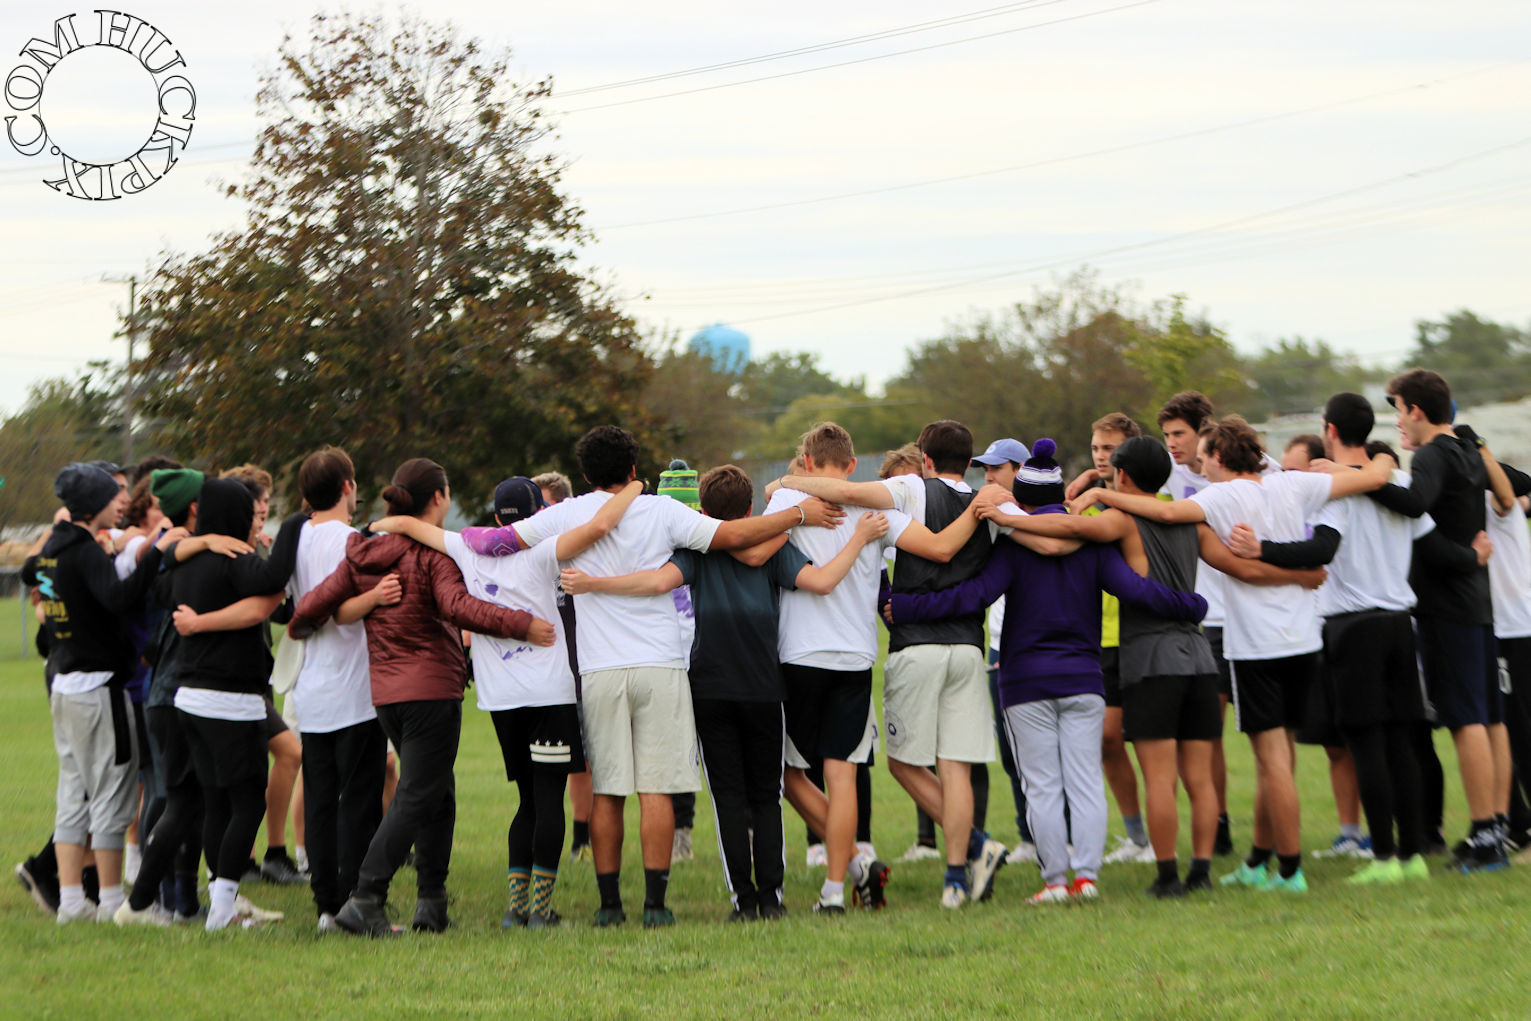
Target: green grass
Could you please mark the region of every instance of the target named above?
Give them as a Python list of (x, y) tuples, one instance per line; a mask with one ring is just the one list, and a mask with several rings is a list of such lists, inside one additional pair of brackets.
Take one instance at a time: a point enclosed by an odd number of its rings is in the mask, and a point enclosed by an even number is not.
[[(698, 807), (697, 860), (674, 869), (670, 900), (681, 923), (670, 931), (596, 930), (586, 924), (597, 903), (590, 865), (565, 865), (554, 902), (573, 926), (552, 933), (502, 932), (504, 829), (514, 806), (487, 718), (467, 712), (458, 775), (460, 805), (451, 887), (456, 928), (444, 936), (377, 943), (316, 935), (306, 890), (263, 886), (246, 890), (258, 904), (287, 911), (288, 921), (264, 930), (208, 935), (198, 929), (131, 931), (85, 925), (58, 928), (11, 882), (0, 893), (0, 964), (7, 991), (0, 1008), (5, 1015), (266, 1016), (438, 1013), (559, 1017), (717, 1017), (770, 1012), (779, 1016), (961, 1017), (1027, 1013), (1077, 1016), (1370, 1016), (1525, 1015), (1528, 1001), (1531, 868), (1472, 878), (1437, 872), (1430, 883), (1387, 889), (1354, 889), (1339, 882), (1355, 863), (1306, 862), (1312, 890), (1304, 899), (1226, 891), (1176, 904), (1146, 899), (1152, 866), (1107, 866), (1099, 905), (1035, 910), (1019, 903), (1038, 883), (1033, 869), (1002, 870), (993, 901), (951, 915), (938, 909), (941, 864), (895, 866), (887, 911), (826, 921), (807, 914), (821, 875), (803, 868), (803, 831), (788, 809), (788, 920), (778, 925), (730, 926), (706, 797)], [(0, 633), (0, 827), (7, 866), (37, 848), (50, 828), (55, 765), (38, 659), (14, 660), (17, 632)], [(876, 843), (885, 858), (897, 857), (913, 839), (911, 802), (880, 766), (874, 772)], [(1324, 846), (1335, 830), (1323, 756), (1306, 750), (1299, 767), (1308, 848)], [(1246, 840), (1252, 772), (1246, 742), (1229, 741), (1236, 838)], [(630, 817), (623, 884), (630, 909), (642, 901), (635, 812)], [(997, 781), (991, 811), (1000, 839), (1013, 838), (1008, 786)], [(1453, 758), (1443, 744), (1453, 834), (1463, 829)], [(414, 903), (407, 869), (395, 889), (406, 922)], [(0, 603), (0, 622), (17, 619), (15, 603)]]

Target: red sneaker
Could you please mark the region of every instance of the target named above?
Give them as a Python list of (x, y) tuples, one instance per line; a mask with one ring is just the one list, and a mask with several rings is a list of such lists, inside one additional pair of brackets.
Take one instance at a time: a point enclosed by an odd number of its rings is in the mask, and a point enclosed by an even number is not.
[(1094, 880), (1077, 876), (1069, 887), (1069, 892), (1072, 898), (1079, 900), (1093, 901), (1098, 899), (1100, 895), (1097, 885)]

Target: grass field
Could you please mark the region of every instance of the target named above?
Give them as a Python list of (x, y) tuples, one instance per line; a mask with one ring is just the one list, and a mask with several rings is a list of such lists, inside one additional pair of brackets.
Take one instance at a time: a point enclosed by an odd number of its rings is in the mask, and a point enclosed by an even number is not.
[[(1531, 1012), (1531, 868), (1468, 878), (1437, 871), (1429, 884), (1356, 889), (1340, 882), (1356, 864), (1307, 860), (1311, 892), (1301, 899), (1228, 891), (1168, 904), (1146, 898), (1152, 866), (1108, 866), (1102, 877), (1103, 900), (1091, 907), (1031, 908), (1020, 903), (1039, 884), (1033, 867), (1002, 870), (993, 900), (954, 914), (940, 911), (941, 864), (895, 865), (887, 911), (829, 920), (807, 914), (822, 874), (803, 867), (803, 832), (788, 809), (788, 904), (794, 915), (778, 925), (730, 926), (705, 794), (698, 807), (697, 860), (674, 869), (670, 900), (681, 923), (669, 930), (595, 930), (587, 924), (597, 900), (589, 864), (565, 865), (554, 903), (572, 924), (556, 933), (502, 932), (504, 828), (515, 806), (486, 717), (469, 711), (458, 768), (459, 815), (450, 891), (456, 928), (442, 936), (379, 942), (317, 935), (306, 888), (247, 887), (256, 903), (288, 912), (287, 921), (263, 930), (207, 935), (198, 928), (126, 931), (89, 925), (58, 927), (11, 881), (0, 895), (0, 969), (6, 977), (3, 1015), (183, 1017), (440, 1014), (563, 1017), (728, 1017), (744, 1015), (874, 1017), (1037, 1015), (1092, 1016), (1524, 1016)], [(7, 869), (41, 844), (51, 826), (55, 764), (38, 658), (16, 659), (18, 607), (0, 601), (0, 830)], [(889, 860), (912, 843), (914, 822), (909, 800), (880, 766), (874, 770), (876, 845)], [(1325, 846), (1336, 829), (1322, 756), (1308, 751), (1299, 764), (1307, 849)], [(1251, 768), (1246, 742), (1229, 741), (1235, 837), (1247, 839)], [(633, 817), (625, 859), (624, 886), (630, 915), (642, 896)], [(996, 781), (990, 816), (999, 839), (1014, 840), (1008, 786)], [(1449, 834), (1464, 829), (1454, 761), (1447, 750)], [(403, 871), (395, 891), (405, 921), (413, 909), (412, 873)]]

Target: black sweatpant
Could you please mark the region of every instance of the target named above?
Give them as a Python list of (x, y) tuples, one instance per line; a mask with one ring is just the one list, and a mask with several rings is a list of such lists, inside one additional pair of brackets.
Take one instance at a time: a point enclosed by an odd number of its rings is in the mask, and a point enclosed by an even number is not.
[[(1396, 856), (1406, 858), (1422, 852), (1425, 837), (1424, 800), (1411, 730), (1417, 725), (1412, 722), (1389, 722), (1360, 726), (1343, 726), (1343, 732), (1354, 762), (1360, 797), (1366, 816), (1375, 857), (1382, 859)], [(1397, 824), (1397, 842), (1393, 839), (1395, 819)]]
[(750, 914), (761, 904), (780, 904), (785, 868), (785, 849), (781, 801), (783, 789), (784, 719), (780, 702), (752, 702), (695, 698), (693, 708), (709, 792), (713, 805), (725, 876), (735, 908)]
[(268, 772), (265, 721), (234, 721), (204, 717), (178, 710), (178, 718), (189, 745), (196, 776), (203, 792), (203, 843), (216, 878), (238, 882), (244, 874), (250, 853), (266, 811), (265, 796)]
[(1531, 638), (1498, 639), (1498, 653), (1509, 674), (1511, 690), (1504, 695), (1504, 717), (1511, 749), (1513, 769), (1511, 823), (1512, 831), (1519, 833), (1531, 828)]
[(356, 891), (385, 899), (393, 876), (405, 861), (412, 845), (415, 850), (418, 893), (422, 896), (442, 896), (449, 870), (455, 820), (455, 766), (461, 731), (462, 703), (456, 699), (393, 703), (377, 707), (379, 725), (397, 750), (401, 765), (401, 778), (394, 797), (363, 858)]
[(1428, 723), (1420, 722), (1411, 724), (1415, 758), (1419, 768), (1423, 808), (1423, 823), (1428, 840), (1441, 832), (1444, 812), (1444, 771), (1434, 744), (1432, 726)]
[(362, 860), (382, 818), (381, 801), (386, 769), (387, 739), (376, 719), (334, 731), (302, 733), (305, 837), (312, 893), (318, 914), (336, 914), (356, 888)]
[(143, 859), (129, 899), (133, 910), (144, 910), (152, 904), (161, 891), (161, 884), (173, 872), (190, 872), (194, 878), (201, 857), (204, 797), (195, 773), (190, 767), (190, 749), (177, 712), (173, 707), (150, 707), (146, 712), (146, 726), (150, 744), (154, 746), (155, 770), (163, 795), (152, 830), (140, 832)]

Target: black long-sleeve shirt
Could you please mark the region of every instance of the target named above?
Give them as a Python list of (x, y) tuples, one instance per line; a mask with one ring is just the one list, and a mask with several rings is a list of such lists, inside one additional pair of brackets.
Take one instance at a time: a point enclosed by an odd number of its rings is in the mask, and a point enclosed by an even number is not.
[(50, 661), (54, 673), (110, 671), (127, 675), (136, 660), (136, 652), (123, 627), (122, 617), (139, 610), (160, 563), (160, 551), (152, 546), (139, 562), (134, 574), (119, 580), (112, 559), (103, 552), (87, 529), (67, 521), (56, 524), (41, 552), (27, 561), (23, 573), (37, 583), (42, 595)]

